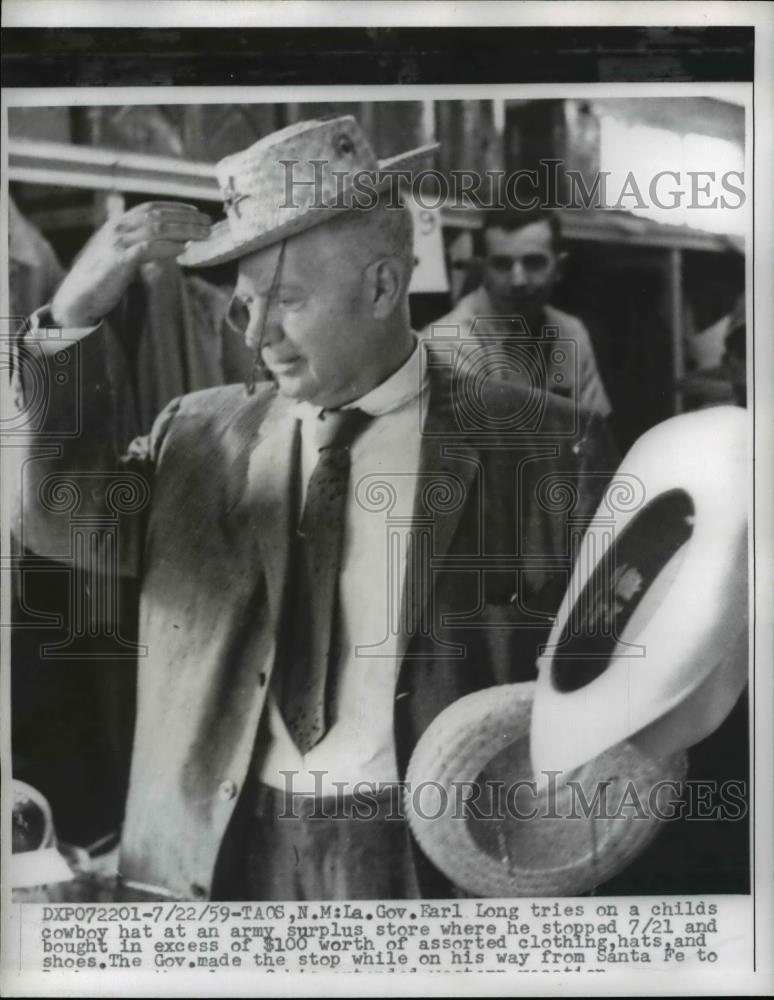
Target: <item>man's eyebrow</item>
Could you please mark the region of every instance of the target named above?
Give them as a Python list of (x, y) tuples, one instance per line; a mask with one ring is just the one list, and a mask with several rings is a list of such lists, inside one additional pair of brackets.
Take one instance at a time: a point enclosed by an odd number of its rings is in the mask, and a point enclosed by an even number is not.
[(283, 281), (278, 284), (261, 291), (259, 293), (263, 298), (271, 294), (278, 295), (292, 291), (296, 292), (302, 290), (302, 284), (295, 282), (289, 282)]
[(277, 294), (291, 290), (302, 290), (302, 286), (300, 282), (281, 281), (279, 285), (273, 286), (269, 285), (265, 288), (257, 289), (259, 290), (252, 289), (249, 291), (242, 289), (237, 285), (234, 291), (234, 295), (246, 302), (251, 302), (257, 297), (265, 297), (271, 293)]

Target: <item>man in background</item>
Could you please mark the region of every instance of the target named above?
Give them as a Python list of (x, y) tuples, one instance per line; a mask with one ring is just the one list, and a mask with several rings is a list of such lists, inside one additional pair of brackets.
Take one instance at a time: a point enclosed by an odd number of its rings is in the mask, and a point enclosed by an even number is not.
[[(435, 321), (422, 332), (422, 336), (453, 336), (452, 331), (438, 328), (458, 328), (458, 337), (480, 339), (495, 347), (526, 335), (533, 342), (556, 330), (557, 340), (574, 342), (574, 351), (552, 350), (549, 338), (542, 342), (542, 362), (538, 362), (543, 388), (571, 399), (584, 410), (609, 417), (611, 406), (597, 368), (590, 336), (581, 320), (550, 305), (552, 294), (561, 274), (565, 256), (560, 249), (560, 222), (554, 213), (520, 211), (505, 209), (486, 214), (482, 230), (477, 233), (477, 254), (482, 260), (481, 285), (462, 298), (451, 312)], [(517, 363), (506, 366), (503, 373), (535, 383), (535, 372), (520, 371)]]

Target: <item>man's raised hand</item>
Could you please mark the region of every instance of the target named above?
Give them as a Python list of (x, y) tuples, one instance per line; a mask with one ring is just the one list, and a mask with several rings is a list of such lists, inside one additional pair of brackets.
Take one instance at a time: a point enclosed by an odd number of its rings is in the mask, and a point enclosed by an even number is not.
[(155, 201), (137, 205), (116, 219), (107, 221), (85, 246), (54, 296), (51, 309), (52, 320), (63, 327), (75, 328), (95, 325), (118, 304), (142, 263), (181, 255), (188, 241), (205, 239), (209, 235), (211, 222), (210, 218), (191, 205), (174, 202)]

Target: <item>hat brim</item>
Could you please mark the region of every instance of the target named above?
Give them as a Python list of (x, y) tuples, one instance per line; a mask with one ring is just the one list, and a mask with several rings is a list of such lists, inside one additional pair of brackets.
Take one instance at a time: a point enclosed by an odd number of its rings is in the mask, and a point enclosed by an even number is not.
[[(314, 207), (284, 224), (258, 234), (251, 238), (235, 239), (227, 220), (216, 223), (212, 228), (209, 237), (205, 240), (189, 242), (177, 260), (182, 267), (209, 267), (229, 262), (270, 246), (326, 222), (345, 211), (339, 204), (322, 207)], [(382, 191), (393, 182), (393, 174), (427, 160), (439, 147), (438, 142), (421, 146), (398, 155), (378, 162), (378, 177), (373, 186), (373, 190)]]
[[(572, 578), (538, 666), (539, 675), (531, 728), (531, 755), (539, 770), (570, 770), (625, 740), (644, 746), (638, 734), (667, 753), (690, 747), (713, 732), (733, 707), (747, 680), (747, 535), (746, 460), (747, 414), (740, 408), (726, 406), (682, 414), (652, 428), (636, 442), (608, 486), (608, 490), (584, 538)], [(601, 594), (613, 609), (610, 626), (603, 629), (594, 618)], [(629, 594), (619, 591), (618, 574), (623, 581), (633, 568), (635, 586)], [(632, 610), (628, 621), (619, 619), (616, 604)], [(673, 529), (682, 521), (684, 534)]]
[[(665, 808), (665, 801), (654, 802), (653, 790), (658, 782), (681, 782), (687, 774), (687, 757), (682, 753), (653, 761), (630, 743), (621, 744), (570, 776), (589, 804), (601, 797), (606, 805), (587, 817), (578, 814), (579, 794), (561, 780), (557, 782), (555, 798), (542, 793), (529, 763), (528, 735), (535, 684), (531, 682), (489, 688), (461, 698), (436, 717), (419, 740), (407, 769), (405, 802), (411, 831), (430, 860), (456, 885), (475, 896), (498, 898), (533, 896), (565, 896), (586, 893), (625, 869), (648, 845), (661, 829), (663, 819), (654, 810)], [(485, 798), (471, 797), (469, 813), (460, 810), (460, 789), (484, 791), (501, 783), (505, 790), (522, 787), (534, 780), (538, 789), (531, 803), (537, 814), (529, 818), (530, 808), (514, 807), (510, 792), (504, 796), (504, 808), (493, 810)], [(446, 809), (435, 809), (416, 795), (418, 788), (435, 787)], [(632, 814), (633, 796), (642, 807)]]

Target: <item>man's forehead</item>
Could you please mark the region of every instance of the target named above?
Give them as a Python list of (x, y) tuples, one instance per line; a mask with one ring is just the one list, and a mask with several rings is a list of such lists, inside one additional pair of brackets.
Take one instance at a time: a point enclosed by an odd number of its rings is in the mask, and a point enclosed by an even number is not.
[(283, 242), (279, 242), (240, 259), (238, 269), (237, 290), (243, 290), (251, 294), (266, 295), (274, 287), (296, 281), (298, 277), (297, 251), (292, 238)]
[(544, 220), (537, 220), (515, 230), (508, 230), (495, 226), (487, 229), (484, 234), (485, 244), (489, 252), (498, 253), (518, 254), (536, 251), (544, 252), (553, 250), (553, 240), (550, 224)]
[[(238, 266), (239, 279), (248, 278), (254, 283), (259, 284), (266, 278), (270, 284), (277, 269), (282, 248), (282, 242), (277, 243), (240, 258)], [(287, 256), (287, 245), (283, 256)]]
[[(273, 284), (303, 281), (308, 284), (325, 271), (330, 261), (336, 258), (338, 242), (334, 227), (323, 224), (272, 245), (240, 259), (238, 271), (239, 275), (238, 285), (248, 284), (260, 292), (267, 292)], [(276, 273), (282, 252), (280, 274)]]

